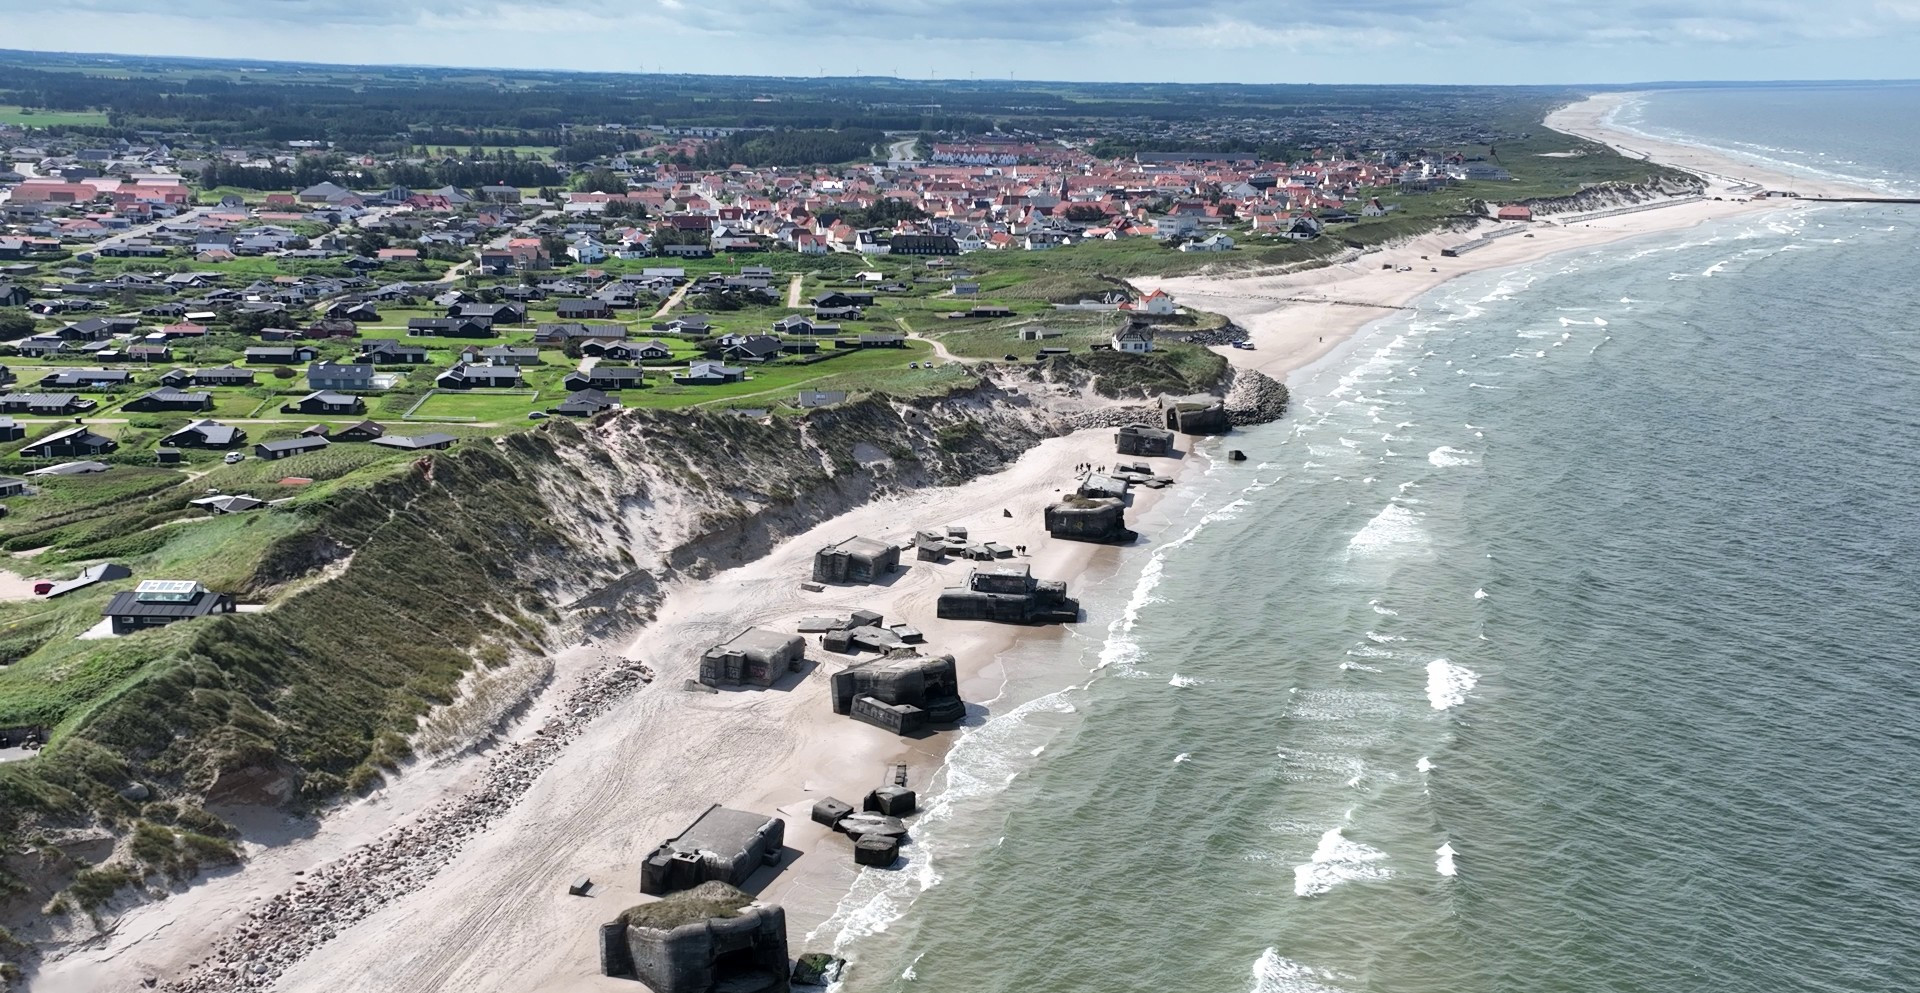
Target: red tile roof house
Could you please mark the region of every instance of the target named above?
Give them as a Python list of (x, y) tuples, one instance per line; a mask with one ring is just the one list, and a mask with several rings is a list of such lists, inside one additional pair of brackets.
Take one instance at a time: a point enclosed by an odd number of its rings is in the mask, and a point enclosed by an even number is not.
[(1499, 208), (1496, 216), (1499, 221), (1531, 221), (1533, 217), (1529, 207), (1522, 205), (1507, 205)]

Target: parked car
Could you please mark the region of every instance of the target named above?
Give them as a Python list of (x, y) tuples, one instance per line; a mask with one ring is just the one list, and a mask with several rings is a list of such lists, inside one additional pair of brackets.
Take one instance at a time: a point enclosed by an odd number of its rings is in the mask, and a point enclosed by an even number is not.
[(227, 464), (236, 464), (242, 461), (246, 458), (245, 454), (240, 452), (229, 452), (224, 456), (223, 461)]

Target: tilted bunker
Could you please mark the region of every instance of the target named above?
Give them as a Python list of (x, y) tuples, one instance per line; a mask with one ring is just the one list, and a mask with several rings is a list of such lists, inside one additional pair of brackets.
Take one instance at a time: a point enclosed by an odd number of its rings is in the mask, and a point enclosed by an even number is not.
[(660, 895), (692, 888), (704, 882), (718, 881), (737, 886), (744, 883), (760, 866), (778, 863), (784, 840), (784, 821), (780, 818), (730, 809), (714, 804), (679, 835), (654, 849), (642, 863), (640, 885), (641, 893)]
[(1194, 394), (1182, 397), (1163, 395), (1159, 401), (1165, 428), (1188, 435), (1227, 434), (1231, 426), (1223, 398), (1209, 394)]
[(899, 568), (899, 547), (872, 539), (856, 536), (826, 547), (816, 553), (813, 565), (813, 579), (818, 582), (849, 583), (874, 583)]
[(732, 885), (713, 881), (655, 902), (634, 906), (600, 928), (601, 971), (605, 976), (635, 978), (657, 993), (789, 993), (791, 986), (785, 914), (781, 907), (759, 903)]
[(1078, 620), (1079, 603), (1066, 595), (1065, 582), (1034, 580), (1026, 564), (972, 569), (966, 586), (944, 589), (937, 601), (937, 616), (946, 619), (972, 619), (1019, 623), (1071, 623)]
[(898, 648), (880, 658), (852, 666), (831, 677), (833, 712), (903, 735), (917, 732), (932, 724), (952, 724), (965, 716), (965, 705), (959, 695), (956, 661), (952, 655), (924, 656), (909, 648)]
[(1125, 502), (1117, 497), (1090, 497), (1073, 496), (1044, 509), (1044, 524), (1050, 536), (1061, 539), (1110, 544), (1128, 544), (1138, 539), (1138, 533), (1126, 527), (1124, 518)]
[(747, 685), (770, 686), (783, 675), (795, 669), (804, 658), (805, 642), (803, 637), (751, 626), (727, 642), (709, 649), (701, 656), (699, 682), (714, 687)]
[(1115, 441), (1117, 454), (1130, 456), (1165, 457), (1173, 455), (1175, 438), (1173, 431), (1140, 424), (1127, 424), (1116, 430)]

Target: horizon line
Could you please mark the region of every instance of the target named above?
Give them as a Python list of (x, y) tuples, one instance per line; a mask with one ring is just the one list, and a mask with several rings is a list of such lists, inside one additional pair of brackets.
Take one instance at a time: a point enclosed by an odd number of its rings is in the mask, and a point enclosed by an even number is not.
[(1369, 83), (1271, 82), (1149, 80), (1042, 79), (970, 75), (966, 77), (931, 76), (924, 78), (877, 74), (843, 75), (788, 75), (565, 68), (456, 65), (429, 63), (360, 63), (217, 56), (0, 48), (0, 56), (57, 56), (98, 60), (145, 59), (195, 63), (346, 69), (408, 69), (494, 73), (520, 73), (643, 78), (674, 78), (760, 80), (787, 82), (828, 81), (888, 81), (913, 84), (964, 83), (1123, 86), (1270, 87), (1292, 86), (1340, 88), (1566, 89), (1632, 90), (1722, 87), (1892, 85), (1920, 83), (1920, 77), (1843, 78), (1649, 80), (1626, 82), (1506, 83), (1390, 82)]

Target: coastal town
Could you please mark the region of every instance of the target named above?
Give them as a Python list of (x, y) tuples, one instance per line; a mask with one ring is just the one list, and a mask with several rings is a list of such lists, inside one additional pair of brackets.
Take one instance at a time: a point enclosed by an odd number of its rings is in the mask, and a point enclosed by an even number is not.
[[(1026, 95), (989, 93), (980, 112), (902, 115), (883, 91), (842, 127), (816, 123), (803, 87), (753, 99), (734, 123), (537, 111), (482, 127), (448, 123), (503, 89), (460, 82), (410, 130), (370, 135), (351, 113), (296, 131), (281, 123), (270, 74), (259, 93), (193, 111), (0, 104), (0, 552), (0, 790), (0, 835), (42, 838), (0, 866), (0, 900), (50, 989), (113, 980), (176, 991), (317, 987), (342, 976), (451, 989), (492, 968), (455, 947), (479, 935), (558, 984), (640, 979), (657, 990), (784, 989), (831, 980), (847, 962), (806, 936), (862, 872), (902, 872), (947, 746), (1002, 700), (995, 667), (1024, 630), (1107, 624), (1081, 589), (1155, 539), (1155, 506), (1206, 464), (1253, 469), (1236, 435), (1288, 412), (1286, 373), (1438, 280), (1467, 253), (1506, 258), (1614, 217), (1708, 203), (1701, 180), (1538, 125), (1540, 106), (1448, 98), (1417, 110), (1316, 104), (1296, 117), (1016, 114)], [(463, 922), (378, 980), (366, 944), (373, 918), (405, 930)], [(280, 818), (314, 830), (327, 857), (264, 841)], [(605, 111), (635, 98), (568, 81), (564, 92)], [(800, 125), (744, 124), (760, 112), (794, 114)], [(1311, 282), (1332, 274), (1353, 280), (1338, 298)], [(404, 816), (363, 812), (406, 794)], [(170, 941), (142, 943), (165, 913)]]

